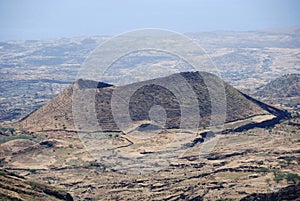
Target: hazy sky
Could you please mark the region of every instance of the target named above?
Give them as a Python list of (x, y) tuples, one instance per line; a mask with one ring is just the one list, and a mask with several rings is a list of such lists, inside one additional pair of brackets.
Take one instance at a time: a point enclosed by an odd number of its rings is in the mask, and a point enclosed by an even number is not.
[(183, 33), (188, 32), (222, 30), (254, 30), (268, 28), (288, 27), (289, 26), (300, 25), (300, 1), (296, 0), (104, 0), (6, 0), (0, 0), (0, 25), (1, 29), (0, 40), (29, 39), (51, 38), (64, 37), (100, 35), (113, 35), (139, 28), (161, 28), (168, 29)]

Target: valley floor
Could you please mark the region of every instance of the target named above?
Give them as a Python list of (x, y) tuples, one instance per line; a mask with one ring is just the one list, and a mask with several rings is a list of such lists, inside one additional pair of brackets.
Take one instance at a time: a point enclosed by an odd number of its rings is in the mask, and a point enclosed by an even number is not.
[(281, 123), (272, 128), (256, 128), (241, 132), (233, 132), (219, 136), (217, 147), (205, 158), (197, 158), (189, 157), (179, 160), (168, 167), (149, 174), (129, 174), (113, 171), (108, 164), (104, 165), (94, 160), (86, 150), (75, 132), (47, 132), (35, 133), (34, 140), (18, 139), (9, 141), (0, 145), (0, 152), (2, 168), (34, 180), (43, 181), (49, 184), (62, 187), (68, 191), (75, 200), (194, 200), (198, 199), (209, 200), (238, 200), (252, 193), (267, 193), (274, 192), (291, 184), (299, 182), (300, 166), (300, 145), (299, 124), (300, 120), (295, 118)]

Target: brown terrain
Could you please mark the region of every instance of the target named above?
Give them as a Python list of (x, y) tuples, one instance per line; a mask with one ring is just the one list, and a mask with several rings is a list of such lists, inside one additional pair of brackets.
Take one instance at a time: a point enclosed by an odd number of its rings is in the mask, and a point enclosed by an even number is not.
[(299, 106), (300, 98), (300, 75), (298, 74), (288, 74), (274, 80), (263, 86), (257, 89), (257, 90), (253, 95), (263, 101), (271, 104), (278, 105), (288, 108), (292, 108), (298, 110), (300, 109), (300, 104)]
[(17, 140), (7, 142), (1, 145), (1, 150), (6, 149), (7, 145), (14, 146), (16, 150), (2, 151), (2, 166), (6, 169), (28, 178), (49, 183), (65, 189), (77, 200), (198, 200), (217, 200), (223, 198), (237, 200), (254, 193), (269, 193), (274, 192), (294, 182), (293, 180), (286, 180), (287, 174), (300, 174), (299, 166), (300, 140), (298, 133), (300, 120), (291, 121), (299, 125), (297, 127), (288, 121), (281, 123), (270, 129), (256, 128), (241, 132), (234, 132), (219, 136), (218, 143), (213, 152), (206, 158), (201, 159), (192, 157), (181, 160), (151, 174), (128, 174), (114, 171), (108, 164), (102, 164), (94, 160), (84, 147), (82, 143), (75, 133), (62, 131), (52, 132), (38, 132), (33, 135), (41, 138), (40, 143), (25, 143), (19, 144)]
[(43, 183), (30, 180), (24, 178), (24, 177), (8, 172), (4, 170), (0, 170), (0, 200), (10, 200), (23, 201), (28, 200), (45, 201), (43, 200), (56, 201), (63, 200), (70, 201), (74, 201), (70, 194), (65, 191), (54, 186), (48, 185)]
[[(65, 189), (76, 200), (242, 200), (266, 200), (270, 199), (279, 200), (299, 200), (299, 188), (296, 184), (300, 181), (300, 138), (299, 134), (300, 120), (298, 115), (289, 116), (287, 112), (270, 106), (245, 95), (224, 82), (226, 97), (226, 119), (222, 132), (217, 133), (211, 140), (206, 140), (209, 118), (211, 111), (211, 103), (203, 81), (202, 76), (207, 76), (214, 82), (219, 83), (220, 79), (210, 74), (204, 73), (181, 73), (195, 92), (201, 117), (203, 121), (199, 123), (199, 130), (190, 137), (184, 146), (175, 145), (185, 153), (175, 160), (171, 150), (165, 149), (173, 160), (167, 165), (156, 164), (159, 168), (152, 165), (159, 160), (148, 163), (154, 168), (150, 171), (133, 173), (126, 170), (141, 164), (123, 163), (124, 167), (120, 168), (116, 165), (94, 158), (93, 151), (100, 151), (98, 146), (86, 147), (79, 134), (75, 130), (72, 113), (72, 97), (74, 89), (95, 90), (97, 117), (98, 122), (103, 128), (106, 142), (114, 147), (121, 155), (126, 153), (128, 158), (142, 158), (143, 163), (148, 164), (147, 156), (161, 156), (159, 150), (171, 141), (175, 136), (179, 137), (188, 132), (188, 127), (178, 133), (178, 123), (180, 116), (178, 102), (168, 90), (153, 85), (153, 81), (147, 81), (140, 83), (142, 87), (131, 97), (131, 117), (137, 124), (137, 131), (150, 121), (147, 113), (153, 104), (159, 104), (166, 109), (167, 117), (163, 131), (147, 139), (137, 138), (130, 134), (120, 130), (113, 121), (111, 109), (108, 104), (111, 99), (113, 90), (130, 90), (134, 86), (114, 86), (86, 81), (77, 81), (53, 99), (32, 113), (21, 121), (13, 124), (1, 125), (5, 128), (14, 126), (15, 130), (1, 129), (0, 160), (2, 168), (19, 175), (14, 177), (20, 177), (47, 183)], [(216, 145), (204, 157), (200, 157), (199, 150), (205, 150), (211, 141), (215, 141)], [(164, 78), (158, 78), (158, 82), (171, 82), (175, 75)], [(46, 192), (40, 188), (36, 192)], [(182, 83), (177, 83), (179, 89)]]

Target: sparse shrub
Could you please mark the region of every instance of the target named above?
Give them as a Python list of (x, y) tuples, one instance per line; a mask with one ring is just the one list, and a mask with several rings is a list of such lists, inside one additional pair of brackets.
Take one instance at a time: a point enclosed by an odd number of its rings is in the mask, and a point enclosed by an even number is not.
[(285, 177), (286, 176), (282, 173), (279, 172), (275, 175), (274, 180), (277, 184), (278, 183), (284, 179)]
[(282, 165), (282, 164), (286, 164), (286, 161), (280, 160), (278, 163)]
[(0, 136), (0, 144), (3, 143), (13, 140), (20, 139), (32, 140), (33, 142), (34, 138), (36, 138), (35, 136), (27, 135), (16, 135), (14, 136)]
[(268, 185), (269, 186), (270, 186), (270, 182), (271, 180), (272, 179), (268, 178), (267, 177), (266, 182)]
[(220, 198), (215, 201), (234, 201), (234, 199), (230, 198)]
[(106, 133), (106, 135), (105, 133), (106, 137), (111, 138), (118, 138), (120, 135), (120, 133)]
[(294, 159), (290, 157), (287, 157), (283, 159), (287, 162), (287, 165), (290, 165), (293, 160)]
[(297, 157), (296, 160), (299, 165), (300, 163), (300, 157)]
[(36, 184), (32, 184), (31, 187), (32, 190), (35, 190), (37, 188)]
[(288, 173), (286, 176), (287, 183), (288, 182), (293, 182), (295, 185), (299, 179), (300, 181), (300, 176), (298, 174), (292, 173)]
[(261, 167), (257, 169), (256, 172), (269, 172), (271, 171), (267, 168), (265, 167)]
[(217, 185), (222, 186), (223, 186), (224, 182), (218, 182)]
[(1, 131), (5, 132), (3, 133), (9, 132), (10, 134), (14, 134), (16, 130), (13, 128), (1, 128)]
[(8, 128), (9, 132), (12, 134), (14, 134), (15, 130), (14, 128)]
[(50, 148), (54, 146), (54, 142), (50, 141), (44, 141), (40, 143), (40, 145), (49, 147)]
[(36, 174), (37, 170), (35, 169), (30, 169), (29, 172), (33, 174)]
[(90, 166), (99, 167), (100, 167), (100, 164), (96, 161), (91, 161), (90, 164)]

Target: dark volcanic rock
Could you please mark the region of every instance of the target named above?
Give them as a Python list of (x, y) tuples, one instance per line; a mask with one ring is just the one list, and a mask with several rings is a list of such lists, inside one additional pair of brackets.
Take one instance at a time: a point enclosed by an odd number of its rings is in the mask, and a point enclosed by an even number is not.
[(264, 194), (252, 194), (245, 197), (240, 200), (241, 201), (299, 201), (300, 199), (300, 183), (297, 185), (291, 185), (282, 189), (277, 192), (270, 193)]

